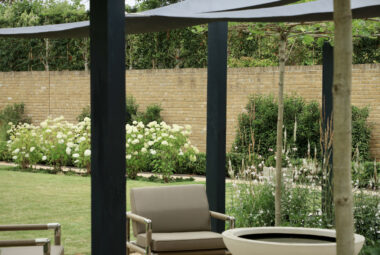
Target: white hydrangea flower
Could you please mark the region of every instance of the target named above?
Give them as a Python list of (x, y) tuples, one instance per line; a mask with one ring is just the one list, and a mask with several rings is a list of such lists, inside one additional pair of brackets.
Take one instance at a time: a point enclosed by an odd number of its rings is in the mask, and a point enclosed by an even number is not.
[(78, 158), (79, 156), (79, 154), (78, 153), (75, 153), (71, 156), (74, 158)]
[(148, 141), (148, 145), (151, 146), (154, 144), (154, 141)]
[(12, 158), (13, 160), (17, 160), (17, 156), (13, 156)]
[(189, 161), (195, 162), (197, 159), (195, 155), (190, 155), (189, 159), (191, 160)]
[(153, 127), (157, 125), (157, 121), (153, 121), (147, 124), (147, 126), (151, 128), (152, 127)]
[(197, 154), (199, 153), (199, 151), (197, 147), (193, 146), (192, 147), (193, 151)]
[(15, 154), (19, 153), (20, 149), (18, 148), (17, 148), (11, 153)]
[(139, 139), (142, 139), (143, 137), (144, 136), (140, 134), (136, 137)]
[(132, 156), (129, 154), (125, 156), (127, 157), (126, 158), (127, 160), (131, 159)]
[(66, 154), (69, 155), (71, 154), (71, 149), (72, 148), (68, 147), (66, 149)]
[(168, 142), (164, 140), (164, 141), (161, 142), (162, 145), (167, 146), (168, 144)]
[(150, 149), (150, 153), (153, 155), (155, 155), (157, 153), (156, 150), (152, 149)]
[(43, 155), (45, 156), (42, 156), (42, 161), (46, 161), (47, 160), (47, 156)]
[(65, 140), (62, 139), (58, 140), (59, 145), (60, 144), (63, 144), (65, 142), (63, 141)]
[(146, 153), (147, 151), (147, 150), (144, 146), (141, 150), (142, 153)]
[(139, 139), (134, 139), (132, 142), (132, 144), (136, 144), (139, 143)]
[(91, 155), (91, 150), (87, 149), (86, 151), (85, 149), (84, 156), (88, 156), (87, 157)]

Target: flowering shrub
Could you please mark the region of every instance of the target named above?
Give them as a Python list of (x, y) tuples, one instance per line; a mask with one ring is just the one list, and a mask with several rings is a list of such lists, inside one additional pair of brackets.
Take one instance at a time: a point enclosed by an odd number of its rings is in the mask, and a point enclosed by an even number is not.
[[(40, 162), (52, 166), (57, 170), (66, 165), (73, 165), (77, 167), (84, 168), (89, 172), (91, 163), (90, 136), (91, 130), (90, 119), (86, 118), (77, 124), (74, 124), (64, 121), (63, 117), (53, 119), (48, 119), (44, 121), (38, 126), (26, 124), (15, 125), (11, 123), (8, 131), (10, 139), (7, 143), (7, 149), (12, 155), (12, 160), (24, 168), (30, 167)], [(138, 172), (145, 171), (151, 171), (162, 175), (164, 181), (169, 181), (171, 176), (176, 170), (178, 163), (184, 161), (195, 162), (197, 159), (198, 149), (191, 145), (189, 138), (191, 131), (191, 126), (168, 125), (164, 122), (158, 123), (154, 121), (146, 125), (141, 122), (134, 121), (132, 125), (126, 124), (126, 153), (127, 173), (129, 178), (135, 178)]]
[(75, 125), (64, 121), (63, 116), (55, 119), (48, 119), (42, 122), (38, 127), (30, 124), (25, 124), (15, 125), (11, 123), (8, 132), (11, 138), (7, 143), (8, 149), (12, 155), (12, 160), (17, 163), (23, 168), (30, 167), (40, 162), (52, 166), (57, 170), (66, 165), (73, 165), (79, 167), (85, 167), (89, 170), (90, 162), (90, 119), (87, 118), (83, 121)]
[(8, 149), (12, 155), (12, 160), (18, 164), (23, 168), (27, 168), (31, 165), (36, 164), (41, 158), (41, 152), (38, 148), (38, 142), (37, 127), (26, 123), (20, 125), (16, 127), (11, 123), (8, 124), (12, 127), (8, 131), (10, 138), (8, 142)]
[(164, 122), (158, 123), (154, 121), (146, 125), (141, 122), (134, 121), (132, 125), (126, 125), (126, 149), (127, 153), (126, 157), (127, 169), (129, 178), (135, 178), (138, 172), (150, 169), (153, 172), (162, 174), (163, 180), (167, 182), (176, 170), (177, 161), (178, 162), (185, 159), (193, 162), (197, 160), (196, 156), (199, 152), (196, 147), (191, 145), (189, 138), (191, 131), (191, 126), (187, 125), (185, 127), (177, 125), (168, 125)]

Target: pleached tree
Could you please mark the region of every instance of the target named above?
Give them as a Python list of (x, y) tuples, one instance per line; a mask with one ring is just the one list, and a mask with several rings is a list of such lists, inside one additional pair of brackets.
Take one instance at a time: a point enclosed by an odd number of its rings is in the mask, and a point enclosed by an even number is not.
[(334, 50), (334, 70), (333, 93), (333, 106), (334, 112), (333, 116), (334, 128), (333, 151), (334, 191), (335, 218), (337, 237), (337, 255), (352, 255), (354, 251), (353, 215), (352, 211), (353, 203), (353, 199), (351, 181), (351, 145), (352, 141), (351, 128), (351, 122), (352, 114), (351, 109), (352, 63), (352, 17), (350, 0), (334, 0), (335, 47)]

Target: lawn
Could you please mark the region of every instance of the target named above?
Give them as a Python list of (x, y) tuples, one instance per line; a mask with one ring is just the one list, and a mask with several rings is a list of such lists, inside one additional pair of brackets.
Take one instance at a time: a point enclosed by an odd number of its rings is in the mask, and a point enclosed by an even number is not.
[[(90, 254), (91, 233), (90, 202), (90, 177), (86, 177), (63, 175), (56, 175), (41, 173), (35, 173), (12, 171), (7, 170), (6, 167), (0, 167), (0, 224), (15, 224), (22, 223), (27, 224), (50, 223), (57, 222), (62, 225), (62, 242), (65, 248), (65, 254), (69, 255)], [(0, 232), (0, 240), (33, 238), (46, 237), (53, 239), (53, 232), (43, 231), (33, 231), (29, 232)], [(127, 190), (134, 187), (165, 185), (160, 183), (137, 181), (127, 181)], [(196, 183), (194, 182), (177, 182), (169, 185)], [(127, 208), (130, 209), (129, 198), (127, 201)]]

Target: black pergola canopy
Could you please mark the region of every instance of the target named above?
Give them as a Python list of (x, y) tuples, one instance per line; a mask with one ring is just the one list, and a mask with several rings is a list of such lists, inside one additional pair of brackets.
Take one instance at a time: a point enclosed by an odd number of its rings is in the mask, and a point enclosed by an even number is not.
[[(327, 21), (333, 19), (333, 0), (320, 0), (299, 4), (284, 5), (295, 2), (295, 0), (259, 0), (255, 1), (249, 0), (186, 0), (186, 1), (160, 8), (139, 13), (125, 14), (125, 33), (130, 34), (154, 32), (164, 31), (213, 22), (220, 21), (253, 22), (296, 22)], [(84, 37), (89, 36), (90, 21), (83, 21), (81, 22), (67, 23), (51, 25), (0, 29), (0, 37), (45, 38), (61, 38)], [(376, 17), (380, 15), (380, 0), (352, 0), (352, 12), (353, 18), (363, 18)]]
[[(169, 6), (134, 14), (124, 14), (124, 0), (112, 0), (106, 1), (90, 0), (90, 21), (30, 27), (0, 29), (0, 37), (36, 38), (48, 38), (91, 37), (91, 148), (92, 176), (91, 181), (92, 255), (126, 255), (125, 213), (126, 209), (125, 154), (125, 34), (129, 34), (164, 31), (196, 25), (209, 23), (208, 46), (207, 124), (207, 159), (206, 184), (211, 210), (224, 212), (225, 204), (225, 151), (226, 129), (227, 21), (248, 22), (288, 22), (327, 21), (333, 19), (333, 0), (318, 0), (301, 4), (290, 4), (297, 0), (187, 0)], [(364, 18), (380, 16), (380, 0), (351, 0), (353, 18)], [(219, 231), (223, 230), (223, 225), (213, 221), (213, 229)]]

